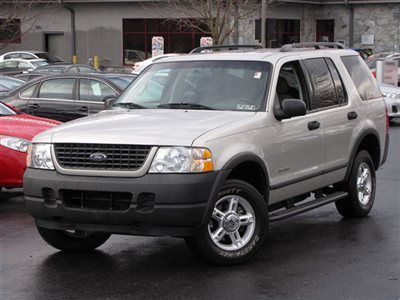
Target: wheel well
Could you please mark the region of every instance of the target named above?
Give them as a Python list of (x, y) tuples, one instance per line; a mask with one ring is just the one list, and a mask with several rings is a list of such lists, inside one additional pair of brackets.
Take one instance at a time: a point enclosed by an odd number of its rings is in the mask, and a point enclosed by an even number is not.
[(260, 192), (260, 193), (264, 198), (265, 200), (268, 195), (267, 192), (267, 180), (266, 175), (262, 167), (258, 163), (251, 161), (246, 161), (248, 162), (243, 162), (233, 168), (229, 175), (227, 179), (236, 179), (244, 181), (250, 184)]
[(361, 151), (362, 150), (366, 150), (370, 155), (374, 164), (376, 171), (379, 167), (380, 163), (380, 147), (378, 139), (374, 134), (370, 134), (363, 138), (357, 149), (357, 153)]

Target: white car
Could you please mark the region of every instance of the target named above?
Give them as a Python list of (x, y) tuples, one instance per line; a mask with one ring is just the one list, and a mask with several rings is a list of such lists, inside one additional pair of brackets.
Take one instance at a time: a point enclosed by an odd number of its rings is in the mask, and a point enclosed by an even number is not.
[(14, 52), (9, 52), (2, 55), (0, 55), (0, 62), (5, 60), (14, 59), (22, 59), (27, 60), (42, 59), (46, 60), (49, 63), (56, 63), (63, 62), (63, 60), (58, 57), (47, 52), (39, 51), (12, 51)]
[(18, 74), (22, 73), (26, 73), (30, 72), (39, 67), (44, 66), (48, 64), (46, 60), (44, 59), (31, 59), (27, 60), (23, 59), (10, 59), (8, 60), (0, 61), (0, 71), (3, 72), (7, 72), (9, 76), (10, 75)]
[(136, 74), (137, 75), (141, 73), (145, 68), (155, 62), (165, 58), (174, 56), (178, 56), (180, 54), (173, 53), (169, 53), (171, 54), (165, 54), (154, 57), (152, 57), (146, 60), (140, 62), (136, 62), (133, 67), (132, 74)]
[(391, 119), (395, 117), (400, 117), (400, 87), (397, 87), (392, 85), (384, 84), (380, 84), (379, 87), (384, 96), (389, 118)]

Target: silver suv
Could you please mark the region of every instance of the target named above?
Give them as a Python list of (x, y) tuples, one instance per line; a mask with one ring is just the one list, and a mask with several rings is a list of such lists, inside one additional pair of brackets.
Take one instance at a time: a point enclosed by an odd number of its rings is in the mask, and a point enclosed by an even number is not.
[(28, 168), (24, 177), (24, 187), (28, 209), (35, 219), (40, 234), (51, 246), (66, 251), (88, 251), (100, 246), (113, 234), (147, 235), (154, 236), (167, 235), (184, 238), (190, 248), (215, 264), (237, 264), (248, 260), (259, 251), (266, 236), (268, 224), (333, 202), (343, 217), (365, 217), (374, 204), (376, 185), (375, 171), (385, 162), (388, 145), (388, 126), (384, 100), (371, 73), (358, 54), (352, 50), (331, 49), (325, 44), (292, 44), (276, 50), (262, 49), (210, 52), (172, 57), (150, 66), (112, 103), (107, 111), (54, 128), (39, 135), (34, 139), (28, 155)]

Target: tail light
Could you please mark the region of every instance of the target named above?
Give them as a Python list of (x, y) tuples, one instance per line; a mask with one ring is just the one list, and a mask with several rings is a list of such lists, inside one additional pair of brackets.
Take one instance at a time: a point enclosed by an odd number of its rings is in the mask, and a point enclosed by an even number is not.
[(372, 73), (374, 77), (375, 79), (376, 77), (376, 71), (373, 71)]
[(386, 133), (390, 132), (389, 131), (389, 120), (388, 111), (386, 105), (385, 106), (386, 121)]

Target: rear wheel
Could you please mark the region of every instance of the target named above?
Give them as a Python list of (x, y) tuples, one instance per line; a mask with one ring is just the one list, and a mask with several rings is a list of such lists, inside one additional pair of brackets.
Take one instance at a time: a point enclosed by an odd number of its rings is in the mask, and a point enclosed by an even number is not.
[(372, 208), (374, 203), (376, 186), (376, 180), (375, 169), (370, 155), (367, 151), (363, 150), (357, 154), (354, 162), (348, 182), (345, 184), (345, 188), (348, 192), (349, 196), (336, 202), (336, 206), (340, 214), (346, 217), (356, 218), (357, 217), (364, 217), (368, 215)]
[(84, 252), (93, 250), (106, 242), (111, 235), (107, 233), (89, 232), (77, 230), (58, 230), (45, 228), (41, 227), (37, 227), (39, 233), (46, 242), (53, 247), (63, 251), (72, 252)]
[(267, 228), (268, 219), (267, 206), (263, 198), (255, 188), (247, 183), (239, 180), (228, 180), (219, 193), (218, 199), (214, 202), (212, 215), (209, 223), (201, 231), (197, 236), (186, 238), (186, 242), (191, 250), (205, 258), (212, 263), (220, 265), (230, 265), (243, 263), (253, 257), (260, 249), (263, 243)]

